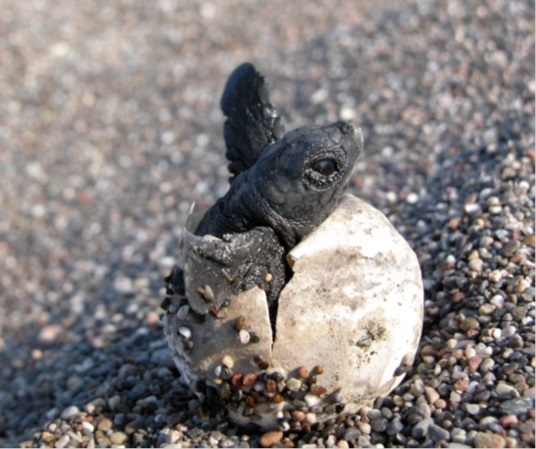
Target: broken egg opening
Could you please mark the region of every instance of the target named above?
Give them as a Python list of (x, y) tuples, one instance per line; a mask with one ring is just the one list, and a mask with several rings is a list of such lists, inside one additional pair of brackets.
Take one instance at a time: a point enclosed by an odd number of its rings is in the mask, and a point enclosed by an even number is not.
[[(173, 296), (168, 300), (164, 323), (164, 329), (174, 360), (185, 381), (200, 398), (207, 414), (222, 418), (226, 415), (240, 425), (255, 424), (262, 429), (279, 428), (286, 430), (325, 421), (341, 414), (354, 413), (381, 395), (386, 395), (401, 382), (404, 375), (411, 367), (421, 334), (423, 319), (423, 289), (420, 268), (414, 252), (385, 216), (367, 203), (351, 195), (345, 195), (336, 209), (323, 223), (288, 253), (287, 259), (294, 275), (281, 291), (278, 303), (274, 340), (265, 292), (256, 287), (238, 294), (224, 304), (213, 308), (211, 301), (217, 293), (218, 285), (201, 285), (197, 299)], [(185, 231), (182, 243), (182, 269), (204, 270), (202, 265), (189, 266), (188, 253), (197, 239), (214, 237), (199, 237)], [(304, 421), (298, 424), (290, 414), (298, 409)]]

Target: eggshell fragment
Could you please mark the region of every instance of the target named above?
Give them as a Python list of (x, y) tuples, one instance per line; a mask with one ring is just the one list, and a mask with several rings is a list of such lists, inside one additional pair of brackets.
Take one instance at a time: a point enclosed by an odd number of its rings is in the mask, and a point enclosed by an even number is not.
[[(423, 308), (423, 289), (420, 268), (414, 252), (383, 214), (365, 202), (351, 195), (345, 195), (338, 207), (323, 223), (286, 256), (294, 275), (281, 292), (273, 338), (265, 294), (257, 287), (232, 297), (223, 315), (219, 309), (203, 315), (186, 309), (190, 307), (184, 300), (169, 307), (164, 318), (164, 328), (175, 362), (190, 387), (216, 412), (224, 410), (232, 420), (244, 425), (253, 424), (265, 429), (278, 427), (285, 431), (292, 420), (290, 412), (298, 410), (294, 415), (304, 417), (303, 426), (312, 421), (320, 422), (343, 413), (353, 413), (379, 396), (388, 394), (401, 380), (412, 364), (422, 330)], [(187, 232), (187, 241), (198, 238)], [(197, 265), (184, 270), (203, 270)], [(185, 253), (182, 258), (187, 266), (189, 259)]]

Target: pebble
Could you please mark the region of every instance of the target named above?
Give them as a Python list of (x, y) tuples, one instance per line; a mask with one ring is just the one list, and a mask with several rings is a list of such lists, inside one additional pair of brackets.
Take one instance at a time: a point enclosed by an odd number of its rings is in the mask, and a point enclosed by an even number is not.
[(279, 429), (275, 429), (267, 432), (262, 435), (260, 439), (260, 443), (261, 447), (266, 448), (272, 447), (274, 445), (282, 440), (283, 436), (283, 432)]
[(521, 397), (519, 398), (511, 399), (503, 401), (499, 406), (499, 410), (502, 414), (507, 415), (521, 415), (527, 413), (530, 409), (534, 407), (534, 400), (530, 398), (526, 397)]
[(113, 423), (111, 419), (105, 417), (101, 419), (100, 419), (97, 424), (97, 429), (103, 431), (107, 431), (111, 429), (113, 425)]
[(239, 339), (242, 344), (246, 344), (250, 342), (251, 337), (250, 333), (246, 330), (245, 329), (241, 329), (239, 332)]
[(419, 421), (413, 428), (411, 432), (411, 434), (413, 438), (418, 440), (422, 439), (427, 435), (428, 429), (433, 422), (433, 420), (429, 418), (427, 418)]
[(112, 444), (121, 445), (123, 445), (127, 443), (129, 439), (127, 434), (123, 432), (119, 431), (116, 431), (111, 434), (109, 438)]
[(80, 410), (76, 406), (72, 405), (64, 409), (61, 413), (61, 418), (64, 420), (70, 420), (74, 418), (80, 414)]
[(355, 428), (349, 428), (345, 431), (343, 439), (348, 442), (350, 442), (356, 440), (361, 434), (360, 430)]
[(440, 397), (439, 393), (433, 388), (429, 386), (425, 386), (424, 388), (424, 392), (426, 396), (427, 400), (429, 404), (434, 404)]
[(483, 262), (480, 258), (476, 258), (469, 261), (468, 265), (471, 270), (476, 272), (479, 273), (482, 271), (483, 266)]
[(40, 343), (49, 344), (54, 342), (59, 339), (64, 330), (63, 326), (56, 324), (51, 324), (43, 327), (40, 331), (37, 338)]
[(431, 423), (428, 427), (427, 432), (427, 436), (435, 443), (436, 443), (440, 441), (446, 441), (450, 440), (450, 436), (449, 432), (438, 425), (434, 423)]
[(488, 432), (477, 432), (474, 439), (475, 447), (484, 448), (504, 448), (506, 445), (506, 441), (504, 437), (500, 435)]

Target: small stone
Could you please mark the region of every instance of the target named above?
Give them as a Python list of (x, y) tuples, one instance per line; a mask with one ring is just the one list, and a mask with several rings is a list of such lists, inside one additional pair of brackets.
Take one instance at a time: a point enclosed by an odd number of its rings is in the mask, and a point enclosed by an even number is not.
[(477, 432), (474, 439), (475, 447), (484, 448), (504, 448), (506, 444), (505, 438), (498, 434), (493, 433), (489, 432)]
[(487, 358), (483, 360), (483, 361), (480, 365), (480, 369), (479, 367), (480, 372), (485, 374), (486, 373), (493, 369), (493, 368), (495, 364), (494, 360), (491, 358)]
[(532, 408), (534, 407), (532, 399), (528, 397), (521, 397), (518, 398), (507, 400), (503, 402), (499, 405), (499, 410), (502, 414), (507, 415), (511, 414), (516, 415), (520, 415), (528, 412)]
[(307, 378), (309, 374), (309, 370), (304, 366), (300, 366), (298, 369), (298, 375), (303, 379)]
[(256, 381), (258, 377), (257, 373), (251, 372), (244, 375), (243, 378), (242, 382), (245, 387), (253, 385)]
[(306, 413), (304, 420), (303, 419), (304, 424), (313, 425), (317, 422), (317, 417), (315, 413), (309, 412), (310, 413)]
[(344, 440), (346, 439), (342, 439), (337, 442), (336, 447), (340, 449), (348, 449), (350, 447), (348, 441)]
[(82, 421), (82, 431), (84, 434), (89, 436), (93, 434), (95, 430), (95, 428), (93, 424), (87, 421)]
[(291, 378), (287, 381), (286, 386), (289, 390), (294, 392), (298, 392), (301, 386), (301, 382), (297, 379), (295, 378)]
[(40, 331), (37, 338), (40, 343), (51, 343), (56, 341), (59, 337), (63, 331), (63, 327), (58, 324), (51, 324), (43, 327)]
[(125, 433), (121, 431), (117, 431), (112, 433), (109, 438), (112, 443), (112, 444), (123, 445), (128, 441), (128, 435)]
[(361, 434), (360, 430), (354, 427), (355, 428), (349, 428), (345, 431), (344, 436), (344, 440), (348, 441), (349, 442), (357, 439)]
[(518, 422), (517, 416), (514, 414), (508, 414), (510, 415), (505, 415), (500, 418), (499, 421), (501, 425), (505, 428), (509, 428), (515, 426)]
[(186, 339), (190, 339), (192, 338), (192, 334), (191, 329), (185, 326), (181, 326), (178, 330), (179, 335)]
[(112, 420), (109, 419), (109, 418), (103, 417), (97, 424), (97, 429), (105, 432), (111, 429), (113, 424)]
[(507, 384), (503, 382), (499, 382), (501, 383), (498, 383), (495, 389), (496, 392), (499, 397), (504, 398), (511, 398), (515, 391), (516, 391), (514, 387), (511, 385)]
[(472, 215), (476, 213), (482, 209), (478, 203), (469, 203), (464, 205), (464, 210), (468, 215)]
[(302, 422), (305, 418), (306, 413), (300, 410), (294, 410), (291, 412), (291, 416), (294, 421), (297, 421)]
[(239, 339), (242, 344), (246, 344), (249, 343), (251, 337), (249, 332), (247, 330), (243, 329), (239, 331)]
[(310, 389), (309, 387), (309, 392), (314, 395), (319, 396), (320, 396), (326, 393), (327, 391), (325, 387), (315, 384), (316, 385), (311, 385)]
[(460, 329), (465, 332), (470, 331), (468, 330), (479, 329), (480, 327), (480, 323), (475, 318), (471, 317), (466, 317), (460, 324)]
[(274, 395), (277, 391), (277, 386), (276, 382), (272, 379), (268, 379), (266, 382), (264, 390), (265, 394), (270, 395)]
[(436, 443), (443, 440), (447, 442), (450, 438), (450, 435), (448, 431), (449, 430), (446, 430), (434, 423), (431, 423), (428, 427), (427, 432), (427, 436), (435, 443)]
[(324, 372), (324, 368), (320, 365), (316, 365), (313, 369), (314, 374), (319, 375), (323, 374)]
[(106, 406), (107, 405), (105, 399), (101, 398), (96, 398), (85, 405), (84, 410), (89, 414), (96, 414), (94, 415), (101, 413)]
[(80, 410), (75, 406), (74, 405), (68, 407), (63, 410), (61, 414), (61, 418), (64, 420), (69, 420), (74, 418), (80, 414)]
[(244, 329), (244, 327), (246, 323), (246, 317), (242, 315), (241, 315), (236, 319), (235, 328), (238, 332), (239, 332)]
[(465, 403), (464, 406), (467, 412), (471, 415), (477, 415), (480, 411), (480, 407), (478, 404), (470, 403)]
[(305, 394), (304, 400), (309, 408), (311, 408), (319, 404), (320, 400), (317, 395), (308, 394), (306, 396)]
[(62, 435), (56, 442), (54, 445), (54, 447), (60, 449), (64, 448), (68, 446), (70, 442), (70, 438), (69, 435)]
[(371, 433), (372, 429), (371, 425), (368, 422), (360, 421), (357, 424), (357, 425), (362, 434), (368, 435)]
[(415, 439), (419, 440), (424, 438), (426, 435), (428, 431), (429, 425), (433, 424), (433, 420), (429, 418), (425, 418), (425, 419), (420, 420), (413, 428), (411, 432), (411, 436)]
[(501, 270), (493, 270), (489, 273), (488, 277), (489, 281), (495, 283), (499, 282), (502, 280), (503, 276)]
[(260, 439), (260, 443), (261, 447), (266, 448), (272, 447), (276, 443), (280, 442), (283, 437), (283, 433), (282, 431), (278, 429), (274, 429), (267, 432), (262, 435)]
[(231, 384), (236, 387), (241, 388), (243, 385), (243, 374), (241, 373), (236, 373), (231, 376)]
[(234, 361), (230, 355), (226, 355), (222, 357), (222, 364), (226, 366), (227, 368), (232, 369), (234, 366)]
[(468, 266), (472, 271), (479, 273), (482, 271), (483, 266), (483, 262), (480, 258), (476, 258), (469, 261)]
[(511, 240), (503, 246), (502, 251), (503, 255), (507, 257), (511, 256), (518, 250), (520, 246), (520, 242), (516, 240)]
[(378, 417), (371, 420), (370, 423), (372, 430), (376, 432), (384, 432), (387, 428), (388, 422), (386, 418), (382, 417)]
[(428, 403), (432, 405), (433, 404), (437, 401), (440, 397), (439, 393), (433, 388), (429, 386), (425, 386), (424, 388), (424, 392), (426, 396)]
[(260, 342), (260, 335), (257, 333), (253, 331), (251, 331), (250, 334), (250, 342), (252, 343), (256, 343)]

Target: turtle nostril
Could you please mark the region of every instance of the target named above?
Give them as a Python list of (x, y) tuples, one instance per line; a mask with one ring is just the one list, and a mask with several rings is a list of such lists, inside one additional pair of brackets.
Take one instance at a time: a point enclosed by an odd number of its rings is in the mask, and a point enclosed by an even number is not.
[(353, 132), (353, 126), (348, 123), (344, 121), (339, 121), (338, 124), (341, 133), (345, 135), (350, 133)]

